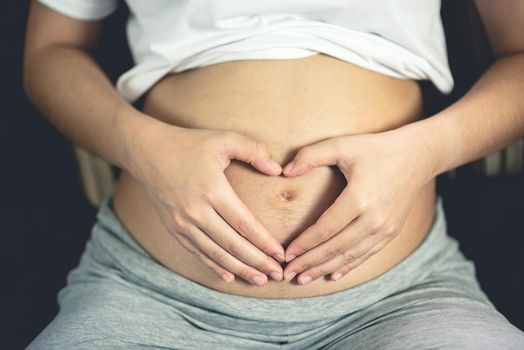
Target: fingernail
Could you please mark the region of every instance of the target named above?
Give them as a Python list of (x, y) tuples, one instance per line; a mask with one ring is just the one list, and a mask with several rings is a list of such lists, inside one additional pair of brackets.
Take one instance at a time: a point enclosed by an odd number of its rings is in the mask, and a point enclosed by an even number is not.
[(285, 276), (286, 281), (289, 281), (295, 277), (296, 273), (297, 272), (292, 272), (288, 274), (286, 278)]
[(338, 272), (336, 273), (332, 276), (332, 278), (335, 282), (336, 281), (342, 277), (342, 274), (340, 272)]
[(277, 260), (281, 262), (285, 262), (285, 258), (284, 255), (280, 254), (282, 253), (278, 253), (272, 256)]
[(256, 275), (258, 276), (253, 277), (253, 282), (258, 285), (261, 286), (264, 284), (264, 278), (260, 276)]
[(286, 260), (286, 262), (289, 262), (293, 260), (296, 256), (292, 254), (291, 255), (290, 254)]
[(270, 271), (270, 276), (275, 280), (280, 281), (282, 277), (280, 273), (276, 271), (272, 271), (271, 273)]
[(312, 277), (308, 275), (307, 275), (303, 277), (301, 283), (303, 285), (304, 285), (312, 281)]
[(289, 163), (284, 169), (285, 172), (289, 172), (294, 168), (295, 164), (295, 162), (293, 161)]
[(281, 167), (279, 163), (274, 160), (271, 160), (270, 165), (271, 168), (275, 170), (281, 170)]

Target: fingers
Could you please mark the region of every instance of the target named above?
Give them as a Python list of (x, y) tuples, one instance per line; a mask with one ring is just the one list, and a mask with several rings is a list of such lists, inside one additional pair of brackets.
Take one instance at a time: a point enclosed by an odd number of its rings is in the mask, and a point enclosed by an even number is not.
[(346, 268), (343, 272), (347, 273), (358, 266), (385, 246), (387, 240), (385, 239), (377, 243), (377, 237), (368, 237), (355, 246), (345, 251), (340, 255), (317, 266), (311, 268), (301, 273), (297, 278), (300, 284), (307, 276), (311, 276), (311, 280), (314, 280), (318, 278), (332, 273), (334, 278), (334, 273), (339, 270)]
[(251, 281), (255, 275), (260, 275), (260, 272), (271, 275), (276, 280), (281, 280), (283, 272), (281, 266), (271, 258), (238, 233), (213, 210), (210, 211), (204, 225), (200, 227), (209, 236), (225, 250), (230, 254), (242, 262), (242, 270), (249, 270), (244, 272)]
[(212, 205), (219, 215), (233, 228), (240, 234), (266, 254), (273, 257), (280, 262), (284, 262), (284, 250), (281, 244), (265, 228), (254, 216), (244, 203), (238, 197), (225, 177), (224, 176), (223, 183), (220, 187), (221, 193), (212, 199)]
[(377, 243), (374, 247), (362, 256), (355, 260), (355, 261), (344, 266), (340, 269), (336, 271), (331, 274), (331, 278), (334, 282), (338, 280), (352, 270), (359, 266), (369, 258), (384, 248), (388, 244), (389, 240), (388, 239), (384, 239)]
[(284, 175), (289, 177), (301, 175), (314, 168), (320, 166), (331, 165), (335, 165), (339, 156), (339, 142), (338, 138), (331, 138), (304, 147), (299, 150), (293, 160), (288, 164), (287, 164), (283, 170)]
[(239, 133), (230, 133), (227, 138), (224, 139), (225, 150), (229, 159), (236, 159), (248, 163), (261, 172), (270, 175), (279, 175), (283, 169), (281, 167), (277, 162), (272, 159), (272, 156), (267, 146), (263, 143), (257, 140), (255, 140)]
[[(247, 281), (253, 284), (261, 286), (267, 282), (267, 275), (258, 271), (254, 268), (247, 265), (231, 254), (223, 248), (209, 236), (197, 227), (191, 225), (188, 229), (188, 234), (186, 238), (190, 239), (205, 255), (215, 263)], [(209, 266), (215, 270), (213, 263), (207, 266)]]
[(210, 268), (226, 282), (229, 283), (235, 279), (235, 275), (224, 268), (212, 260), (204, 253), (188, 238), (181, 234), (174, 236), (180, 243), (184, 247), (194, 256), (201, 261)]
[(290, 263), (294, 258), (315, 247), (326, 241), (340, 232), (345, 227), (358, 217), (361, 209), (359, 203), (353, 199), (347, 186), (335, 201), (319, 218), (314, 224), (309, 227), (289, 244), (286, 250), (286, 261)]
[(308, 251), (295, 259), (286, 266), (284, 273), (284, 277), (287, 281), (291, 280), (294, 276), (304, 272), (302, 278), (299, 282), (302, 282), (306, 275), (304, 271), (311, 269), (318, 274), (314, 276), (319, 277), (318, 273), (324, 272), (326, 265), (319, 269), (318, 266), (328, 261), (335, 260), (326, 266), (333, 269), (327, 273), (333, 272), (344, 266), (349, 264), (363, 255), (374, 245), (373, 240), (376, 242), (378, 238), (371, 235), (367, 226), (367, 222), (360, 217), (331, 239)]

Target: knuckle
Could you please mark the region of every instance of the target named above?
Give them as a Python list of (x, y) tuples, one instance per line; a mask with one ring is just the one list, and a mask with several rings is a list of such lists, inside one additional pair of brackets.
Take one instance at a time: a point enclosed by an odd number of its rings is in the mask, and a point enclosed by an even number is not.
[(306, 250), (304, 246), (300, 243), (298, 242), (293, 244), (293, 251), (295, 252), (294, 255), (299, 256), (303, 254)]
[(400, 232), (400, 225), (397, 223), (399, 222), (391, 221), (393, 222), (388, 222), (384, 227), (384, 231), (385, 235), (389, 236), (393, 236)]
[(384, 240), (382, 241), (370, 251), (371, 256), (372, 255), (378, 252), (384, 248), (388, 243), (390, 241)]
[(312, 266), (312, 262), (311, 262), (307, 260), (302, 260), (304, 261), (297, 262), (295, 269), (302, 270), (300, 271), (310, 268)]
[(207, 185), (203, 185), (201, 190), (200, 199), (204, 201), (206, 203), (210, 203), (216, 197), (215, 195), (216, 189), (210, 184), (205, 184)]
[(188, 249), (192, 255), (193, 256), (199, 260), (203, 261), (204, 260), (202, 255), (198, 250), (194, 249)]
[(251, 280), (252, 273), (252, 269), (249, 266), (245, 265), (241, 267), (240, 266), (238, 273), (238, 275), (247, 280)]
[(338, 247), (336, 248), (327, 250), (325, 253), (325, 258), (330, 259), (331, 259), (337, 256), (341, 255), (342, 251), (342, 249)]
[(267, 145), (262, 142), (258, 140), (254, 140), (255, 152), (255, 153), (257, 156), (264, 155), (268, 154), (269, 152)]
[(217, 250), (213, 250), (210, 254), (210, 258), (214, 261), (220, 265), (222, 265), (225, 261), (225, 256), (222, 252)]
[(239, 221), (238, 221), (235, 226), (236, 231), (243, 236), (249, 236), (250, 231), (251, 232), (249, 223), (243, 220)]
[(183, 210), (183, 211), (188, 217), (193, 219), (197, 217), (198, 216), (197, 211), (197, 207), (194, 202), (187, 202), (182, 206)]
[(355, 261), (351, 263), (350, 263), (347, 265), (346, 265), (348, 269), (348, 271), (355, 269), (359, 264), (360, 266), (360, 262), (356, 261)]
[(269, 260), (265, 259), (255, 267), (260, 271), (269, 271), (273, 270), (273, 265)]
[(221, 199), (227, 197), (226, 192), (221, 186), (217, 184), (217, 185), (213, 186), (209, 185), (205, 190), (204, 188), (203, 196), (206, 203), (215, 203)]
[(379, 212), (377, 212), (371, 216), (368, 222), (368, 226), (371, 231), (374, 232), (378, 231), (382, 229), (385, 223), (385, 218), (383, 214)]
[(195, 249), (193, 245), (193, 244), (190, 243), (190, 239), (186, 237), (183, 235), (176, 235), (175, 238), (185, 249), (191, 252), (191, 251)]
[(312, 165), (312, 161), (313, 157), (312, 158), (313, 152), (312, 147), (310, 146), (306, 146), (300, 150), (299, 153), (298, 158), (300, 158), (304, 163), (308, 165)]
[(228, 245), (227, 250), (233, 255), (237, 257), (243, 256), (242, 255), (245, 250), (245, 248), (243, 245), (236, 242), (235, 242)]
[(183, 218), (181, 215), (173, 215), (172, 217), (172, 221), (175, 227), (174, 227), (176, 231), (180, 231), (187, 232), (189, 231), (190, 227), (189, 223), (185, 220)]
[(190, 242), (189, 244), (189, 239), (185, 237), (177, 237), (177, 241), (188, 251), (189, 251), (192, 256), (201, 261), (207, 264), (209, 264), (208, 263), (204, 257), (202, 252), (191, 244)]
[(352, 263), (356, 260), (351, 251), (349, 250), (345, 250), (342, 255), (344, 264), (347, 265), (353, 264)]
[(260, 244), (257, 244), (257, 248), (262, 251), (264, 252), (271, 253), (273, 245), (268, 241), (267, 240), (263, 240)]
[(369, 205), (368, 201), (365, 196), (359, 195), (358, 197), (358, 195), (354, 197), (355, 205), (356, 209), (361, 212), (366, 210), (369, 206)]
[(334, 229), (328, 226), (321, 226), (318, 230), (318, 237), (322, 240), (324, 241), (327, 240), (333, 236), (335, 232), (334, 233)]

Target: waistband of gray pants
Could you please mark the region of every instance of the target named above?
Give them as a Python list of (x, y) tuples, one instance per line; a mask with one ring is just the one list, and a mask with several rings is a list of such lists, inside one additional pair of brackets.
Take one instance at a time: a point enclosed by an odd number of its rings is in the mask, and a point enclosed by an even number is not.
[(124, 227), (110, 206), (111, 195), (104, 199), (97, 214), (97, 222), (93, 229), (90, 243), (96, 255), (97, 249), (102, 249), (126, 276), (141, 287), (154, 290), (162, 295), (195, 307), (241, 318), (262, 321), (306, 322), (339, 317), (358, 310), (382, 299), (391, 294), (410, 287), (430, 273), (434, 265), (440, 263), (451, 253), (457, 250), (458, 245), (455, 240), (447, 235), (445, 216), (441, 196), (436, 197), (436, 211), (428, 233), (420, 245), (409, 255), (396, 265), (377, 277), (357, 286), (333, 293), (309, 297), (293, 298), (263, 298), (230, 294), (206, 287), (182, 276), (155, 261), (132, 237)]

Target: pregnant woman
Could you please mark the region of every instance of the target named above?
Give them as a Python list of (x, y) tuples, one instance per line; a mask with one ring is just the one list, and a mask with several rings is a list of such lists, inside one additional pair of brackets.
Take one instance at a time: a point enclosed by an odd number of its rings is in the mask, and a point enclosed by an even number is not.
[(424, 116), (419, 80), (429, 80), (444, 94), (453, 88), (440, 16), (440, 1), (394, 0), (309, 1), (129, 0), (128, 38), (135, 64), (112, 85), (92, 57), (103, 19), (117, 8), (117, 0), (38, 0), (31, 3), (25, 53), (24, 85), (32, 101), (69, 140), (123, 169), (113, 193), (104, 199), (80, 264), (68, 275), (68, 284), (59, 294), (60, 313), (32, 343), (28, 349), (508, 349), (524, 349), (524, 334), (495, 309), (478, 284), (473, 263), (462, 255), (455, 240), (447, 235), (442, 199), (435, 191), (435, 176), (509, 145), (524, 134), (524, 3), (513, 0), (476, 2), (498, 59), (464, 97), (436, 115)]

